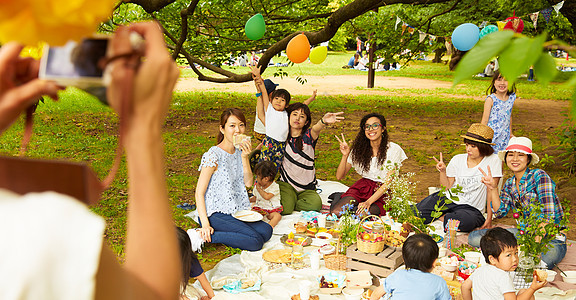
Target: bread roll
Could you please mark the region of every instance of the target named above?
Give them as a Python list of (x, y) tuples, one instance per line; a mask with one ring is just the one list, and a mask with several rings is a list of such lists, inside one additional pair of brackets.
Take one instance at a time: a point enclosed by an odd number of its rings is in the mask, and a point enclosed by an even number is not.
[(548, 275), (546, 271), (544, 270), (539, 269), (535, 269), (534, 271), (534, 275), (536, 276), (538, 281), (543, 282), (547, 280), (547, 275)]

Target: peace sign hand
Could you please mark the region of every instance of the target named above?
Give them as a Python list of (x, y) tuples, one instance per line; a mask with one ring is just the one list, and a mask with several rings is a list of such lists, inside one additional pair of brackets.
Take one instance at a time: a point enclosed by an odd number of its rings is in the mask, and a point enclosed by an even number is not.
[(437, 164), (436, 165), (437, 170), (441, 173), (445, 173), (446, 171), (446, 166), (443, 160), (443, 155), (440, 151), (440, 160), (436, 159), (436, 157), (433, 157)]
[(339, 142), (339, 148), (343, 156), (348, 156), (350, 152), (350, 148), (346, 141), (344, 136), (342, 132), (342, 140), (339, 139), (337, 135), (335, 135), (336, 138)]
[(322, 121), (326, 124), (332, 124), (334, 123), (339, 122), (345, 118), (343, 117), (338, 116), (344, 113), (342, 112), (338, 112), (336, 113), (327, 113), (322, 117)]
[(490, 190), (497, 188), (497, 181), (492, 177), (490, 166), (487, 166), (487, 172), (488, 173), (484, 172), (480, 167), (479, 170), (483, 175), (481, 182), (486, 185), (486, 187)]

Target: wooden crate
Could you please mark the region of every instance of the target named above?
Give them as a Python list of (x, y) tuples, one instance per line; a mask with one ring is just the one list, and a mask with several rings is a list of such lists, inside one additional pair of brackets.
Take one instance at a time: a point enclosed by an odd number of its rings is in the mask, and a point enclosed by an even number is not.
[(347, 248), (347, 271), (366, 270), (370, 271), (374, 275), (381, 277), (386, 277), (393, 273), (399, 266), (403, 264), (403, 260), (401, 250), (386, 246), (382, 252), (374, 254), (365, 253), (359, 250), (358, 249), (356, 244), (355, 244)]

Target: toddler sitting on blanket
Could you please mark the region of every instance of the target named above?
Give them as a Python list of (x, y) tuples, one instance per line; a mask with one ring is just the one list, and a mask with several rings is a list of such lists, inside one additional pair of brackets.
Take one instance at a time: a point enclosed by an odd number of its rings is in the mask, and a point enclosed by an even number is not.
[(278, 183), (275, 182), (275, 178), (277, 174), (277, 167), (273, 162), (264, 160), (258, 163), (255, 167), (253, 172), (256, 176), (256, 183), (253, 190), (254, 196), (249, 200), (254, 203), (252, 210), (256, 211), (264, 215), (270, 220), (269, 225), (275, 227), (281, 219), (280, 213), (282, 212), (283, 208), (280, 201), (280, 189)]
[[(191, 300), (195, 299), (204, 300), (208, 300), (215, 296), (215, 294), (207, 278), (201, 265), (191, 247), (191, 240), (187, 232), (180, 227), (176, 227), (178, 240), (180, 247), (180, 251), (182, 263), (182, 272), (180, 296), (179, 300)], [(203, 289), (207, 295), (205, 296), (201, 295), (196, 289), (188, 284), (190, 277), (192, 277), (199, 281)]]

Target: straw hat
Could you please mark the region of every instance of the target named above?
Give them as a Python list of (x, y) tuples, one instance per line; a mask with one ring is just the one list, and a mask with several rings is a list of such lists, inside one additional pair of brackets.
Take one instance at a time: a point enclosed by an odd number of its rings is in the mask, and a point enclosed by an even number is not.
[(532, 143), (530, 139), (526, 137), (511, 137), (511, 138), (506, 149), (498, 152), (498, 156), (503, 162), (505, 158), (506, 152), (511, 151), (524, 153), (532, 157), (531, 164), (536, 164), (540, 161), (538, 155), (532, 152)]
[(492, 145), (496, 145), (492, 141), (493, 136), (494, 132), (491, 128), (486, 125), (479, 123), (473, 123), (469, 128), (466, 134), (460, 136), (469, 140), (487, 144)]

